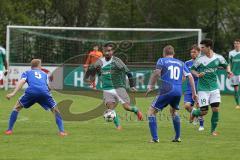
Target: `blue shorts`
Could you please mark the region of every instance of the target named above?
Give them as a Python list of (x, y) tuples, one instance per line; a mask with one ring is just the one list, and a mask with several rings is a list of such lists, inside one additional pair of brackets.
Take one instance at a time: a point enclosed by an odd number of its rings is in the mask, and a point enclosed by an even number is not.
[(177, 110), (179, 110), (179, 105), (181, 98), (181, 96), (165, 95), (158, 95), (152, 103), (152, 107), (158, 110), (162, 110), (168, 105), (169, 105), (173, 108)]
[(185, 93), (184, 96), (184, 103), (190, 103), (192, 107), (193, 105), (194, 107), (194, 100), (192, 98), (192, 94), (190, 93)]
[(25, 93), (20, 97), (19, 102), (20, 103), (22, 107), (27, 108), (29, 108), (36, 103), (40, 104), (45, 110), (49, 110), (55, 107), (56, 105), (56, 103), (50, 94), (33, 94)]

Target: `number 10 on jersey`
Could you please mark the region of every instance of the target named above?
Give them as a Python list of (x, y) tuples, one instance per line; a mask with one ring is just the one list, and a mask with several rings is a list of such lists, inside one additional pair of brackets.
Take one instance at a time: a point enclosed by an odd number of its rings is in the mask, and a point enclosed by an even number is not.
[(171, 79), (178, 80), (180, 76), (180, 68), (178, 66), (174, 66), (172, 65), (168, 67), (168, 70), (170, 70), (170, 77)]

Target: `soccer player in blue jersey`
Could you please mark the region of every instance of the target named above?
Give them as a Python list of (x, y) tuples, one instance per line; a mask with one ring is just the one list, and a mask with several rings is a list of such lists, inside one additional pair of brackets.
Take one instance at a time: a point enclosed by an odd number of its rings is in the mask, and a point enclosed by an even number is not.
[(156, 116), (157, 112), (163, 110), (167, 105), (171, 106), (170, 112), (171, 114), (175, 132), (176, 133), (175, 138), (171, 142), (181, 142), (180, 135), (180, 118), (177, 112), (179, 109), (179, 103), (181, 98), (182, 92), (182, 77), (183, 75), (188, 77), (192, 90), (193, 99), (197, 99), (196, 91), (195, 89), (194, 80), (190, 72), (183, 62), (179, 60), (174, 58), (175, 53), (174, 49), (171, 45), (167, 45), (163, 50), (163, 58), (158, 59), (156, 66), (156, 68), (151, 76), (148, 88), (146, 94), (147, 95), (153, 90), (156, 82), (161, 76), (161, 86), (159, 86), (159, 93), (154, 100), (149, 108), (148, 113), (149, 126), (152, 138), (150, 142), (159, 142), (157, 130), (157, 123)]
[(41, 60), (39, 59), (33, 59), (31, 62), (31, 70), (26, 71), (22, 74), (21, 79), (12, 93), (8, 94), (7, 94), (6, 98), (11, 99), (23, 86), (26, 82), (28, 84), (28, 88), (25, 91), (25, 92), (16, 103), (10, 116), (9, 120), (9, 124), (8, 128), (5, 132), (6, 135), (11, 135), (13, 132), (13, 127), (17, 119), (19, 113), (22, 108), (30, 108), (33, 104), (37, 103), (41, 105), (45, 110), (51, 110), (55, 116), (56, 123), (58, 127), (60, 136), (65, 136), (68, 134), (64, 131), (64, 127), (62, 118), (59, 111), (56, 107), (56, 103), (52, 97), (50, 91), (47, 81), (47, 74), (42, 71), (41, 70)]
[[(187, 85), (186, 89), (184, 93), (184, 108), (190, 113), (192, 112), (194, 104), (195, 103), (192, 97), (191, 86), (189, 82), (189, 80), (187, 80)], [(190, 52), (191, 56), (192, 59), (185, 62), (185, 64), (189, 70), (190, 72), (191, 66), (192, 68), (194, 62), (196, 59), (196, 58), (200, 56), (200, 49), (197, 45), (193, 45), (191, 48)], [(203, 131), (204, 129), (204, 120), (202, 116), (199, 116), (198, 118), (200, 126), (199, 129), (199, 131)], [(197, 75), (192, 74), (194, 79), (195, 84), (195, 88), (197, 88), (198, 78), (198, 76), (201, 76), (201, 74)]]

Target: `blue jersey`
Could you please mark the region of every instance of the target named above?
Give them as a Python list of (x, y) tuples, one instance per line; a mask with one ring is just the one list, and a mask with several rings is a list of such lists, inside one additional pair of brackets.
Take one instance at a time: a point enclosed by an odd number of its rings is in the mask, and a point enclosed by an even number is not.
[[(187, 80), (187, 87), (185, 91), (185, 94), (191, 94), (192, 93), (191, 90), (191, 86), (189, 80)], [(189, 70), (191, 70), (189, 69), (193, 66), (194, 60), (191, 59), (191, 60), (186, 61), (185, 64)], [(195, 84), (195, 88), (197, 88), (198, 79), (199, 78), (193, 75), (194, 80)]]
[[(162, 91), (163, 92), (166, 92), (166, 91), (171, 95), (176, 95), (181, 96), (182, 92), (182, 78), (183, 76), (187, 76), (191, 74), (189, 70), (186, 66), (185, 63), (177, 59), (173, 58), (160, 58), (157, 63), (156, 68), (157, 69), (161, 69), (161, 80), (163, 84), (164, 85), (160, 86), (160, 95)], [(169, 87), (166, 86), (170, 86), (170, 90)], [(165, 88), (167, 87), (168, 89)], [(163, 93), (165, 94), (167, 93)]]
[(26, 71), (22, 74), (21, 79), (23, 79), (27, 81), (28, 87), (25, 91), (25, 93), (36, 94), (48, 94), (49, 92), (48, 83), (47, 85), (48, 78), (47, 74), (42, 71), (39, 69), (34, 69)]

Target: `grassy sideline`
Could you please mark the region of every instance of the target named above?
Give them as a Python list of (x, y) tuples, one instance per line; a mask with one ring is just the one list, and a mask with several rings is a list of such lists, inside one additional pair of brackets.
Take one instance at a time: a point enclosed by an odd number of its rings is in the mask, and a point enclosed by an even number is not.
[[(30, 109), (24, 110), (19, 114), (19, 118), (15, 126), (13, 135), (9, 136), (4, 135), (3, 133), (7, 126), (9, 115), (15, 102), (21, 93), (20, 93), (10, 101), (4, 99), (6, 92), (0, 90), (0, 160), (23, 160), (21, 159), (30, 160), (32, 159), (37, 160), (49, 159), (54, 160), (76, 159), (85, 160), (104, 160), (108, 159), (121, 160), (153, 160), (157, 159), (168, 160), (189, 160), (193, 159), (200, 160), (227, 160), (233, 160), (240, 159), (239, 147), (240, 131), (239, 125), (240, 117), (240, 110), (235, 110), (235, 104), (232, 96), (223, 95), (220, 113), (220, 121), (218, 129), (220, 135), (216, 137), (209, 136), (211, 111), (205, 118), (205, 131), (199, 133), (198, 127), (188, 123), (187, 119), (188, 115), (182, 107), (180, 111), (182, 126), (182, 143), (174, 143), (170, 142), (173, 136), (173, 131), (172, 122), (169, 116), (169, 110), (167, 107), (162, 113), (158, 120), (160, 143), (156, 144), (149, 144), (150, 135), (146, 119), (142, 122), (137, 122), (135, 116), (131, 114), (125, 117), (126, 112), (119, 105), (117, 110), (122, 117), (123, 131), (116, 131), (113, 124), (104, 122), (102, 117), (88, 121), (82, 122), (65, 122), (65, 129), (70, 135), (64, 138), (57, 136), (57, 128), (52, 114), (43, 110), (39, 105), (35, 105)], [(73, 96), (67, 95), (67, 97), (74, 101), (71, 111), (76, 113), (87, 111), (102, 101), (97, 99), (80, 96)], [(145, 114), (147, 109), (153, 98), (137, 98), (137, 104)], [(57, 102), (67, 98), (65, 94), (54, 93), (53, 95)]]

